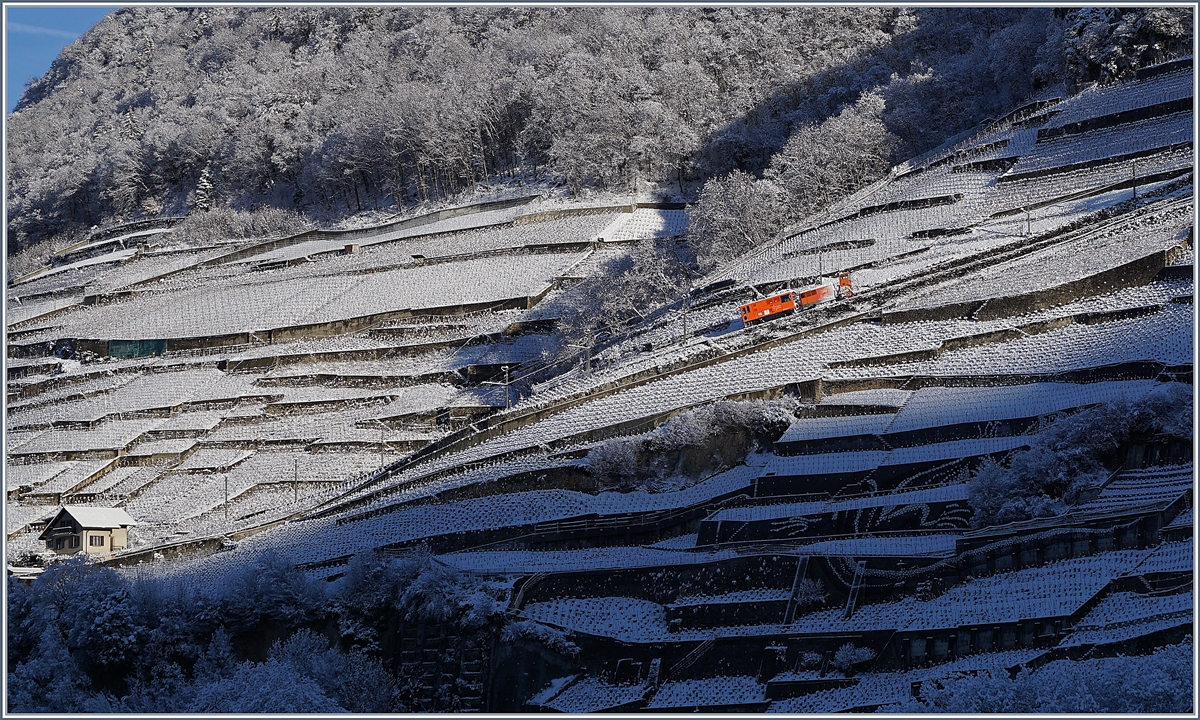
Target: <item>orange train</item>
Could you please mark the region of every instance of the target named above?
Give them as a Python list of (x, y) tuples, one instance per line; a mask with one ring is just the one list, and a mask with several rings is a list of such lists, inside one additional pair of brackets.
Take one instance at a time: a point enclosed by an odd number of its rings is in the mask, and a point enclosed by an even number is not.
[(744, 325), (762, 322), (793, 313), (797, 308), (802, 309), (817, 303), (835, 298), (839, 299), (852, 297), (853, 291), (849, 274), (844, 273), (839, 275), (837, 285), (829, 284), (818, 285), (802, 291), (789, 290), (739, 306), (739, 308)]

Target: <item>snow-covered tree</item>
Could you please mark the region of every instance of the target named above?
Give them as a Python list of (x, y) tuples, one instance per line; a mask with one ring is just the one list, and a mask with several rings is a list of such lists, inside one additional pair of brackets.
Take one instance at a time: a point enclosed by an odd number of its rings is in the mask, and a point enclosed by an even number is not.
[(688, 214), (693, 246), (702, 271), (708, 271), (774, 238), (781, 229), (787, 213), (782, 193), (777, 185), (769, 180), (758, 180), (747, 172), (735, 171), (726, 177), (710, 179), (704, 186), (696, 204), (689, 209)]
[(885, 174), (890, 166), (889, 159), (897, 144), (897, 138), (890, 133), (883, 121), (884, 99), (878, 93), (868, 93), (836, 115), (817, 125), (804, 125), (793, 131), (783, 149), (772, 158), (769, 175), (787, 194), (785, 214), (791, 219), (802, 218), (862, 188)]
[(1131, 78), (1138, 68), (1187, 54), (1192, 46), (1193, 8), (1077, 8), (1066, 12), (1066, 28), (1062, 38), (1064, 58), (1069, 80), (1078, 85), (1094, 82), (1107, 82)]
[(95, 711), (98, 700), (97, 696), (89, 690), (90, 684), (87, 677), (71, 657), (61, 632), (54, 623), (45, 625), (35, 649), (31, 655), (10, 670), (7, 683), (8, 708), (11, 712), (24, 713), (52, 712), (69, 713)]
[(292, 665), (269, 658), (265, 663), (246, 662), (238, 665), (230, 675), (206, 684), (200, 688), (188, 708), (188, 712), (211, 713), (337, 713), (346, 711), (323, 692), (319, 684), (306, 676), (298, 674)]
[(215, 196), (215, 190), (211, 175), (210, 169), (207, 165), (202, 171), (195, 189), (194, 204), (195, 211), (204, 212), (212, 209), (214, 204)]

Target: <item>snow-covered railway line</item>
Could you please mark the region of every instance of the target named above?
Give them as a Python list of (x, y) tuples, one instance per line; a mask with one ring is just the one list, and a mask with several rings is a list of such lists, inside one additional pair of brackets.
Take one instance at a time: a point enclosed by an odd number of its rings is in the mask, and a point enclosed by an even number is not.
[[(1186, 364), (1189, 345), (1186, 322), (1190, 308), (1181, 304), (1167, 304), (1148, 320), (1136, 318), (1097, 324), (1068, 324), (1059, 329), (1031, 336), (999, 337), (993, 342), (936, 354), (933, 360), (891, 362), (882, 372), (879, 362), (842, 366), (830, 371), (827, 365), (843, 356), (844, 348), (868, 347), (882, 355), (912, 352), (913, 323), (879, 327), (859, 324), (815, 337), (810, 343), (794, 343), (736, 360), (733, 373), (707, 368), (690, 373), (673, 373), (649, 383), (566, 409), (510, 436), (501, 436), (432, 464), (414, 475), (399, 475), (412, 481), (459, 463), (472, 463), (526, 446), (540, 445), (626, 419), (652, 415), (682, 402), (698, 404), (719, 398), (813, 378), (851, 379), (875, 377), (882, 373), (898, 378), (930, 373), (939, 376), (987, 376), (994, 373), (1045, 374), (1102, 366), (1130, 360), (1158, 360), (1170, 365)], [(992, 331), (1012, 331), (1013, 324), (1004, 319), (988, 323), (946, 320), (935, 323), (919, 323), (920, 348), (937, 349), (939, 336), (945, 340)], [(1074, 305), (1034, 315), (1031, 326), (1076, 314)], [(1143, 344), (1116, 343), (1115, 338), (1132, 330), (1147, 339)], [(1104, 301), (1089, 300), (1079, 308), (1105, 307)], [(1146, 295), (1142, 290), (1129, 290), (1130, 301)], [(589, 417), (604, 419), (599, 426), (586, 424)], [(1177, 284), (1167, 284), (1161, 292), (1168, 295)], [(954, 371), (940, 370), (948, 364)]]

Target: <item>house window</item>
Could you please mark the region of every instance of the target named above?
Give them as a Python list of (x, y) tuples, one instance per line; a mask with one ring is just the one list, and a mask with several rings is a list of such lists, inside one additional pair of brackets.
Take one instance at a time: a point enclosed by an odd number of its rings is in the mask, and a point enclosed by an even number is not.
[(103, 547), (105, 544), (105, 538), (100, 535), (91, 535), (89, 538), (89, 545), (93, 547)]
[(70, 548), (77, 548), (81, 546), (80, 536), (73, 535), (70, 539)]
[(54, 546), (56, 550), (64, 548), (64, 538), (56, 538), (54, 542)]

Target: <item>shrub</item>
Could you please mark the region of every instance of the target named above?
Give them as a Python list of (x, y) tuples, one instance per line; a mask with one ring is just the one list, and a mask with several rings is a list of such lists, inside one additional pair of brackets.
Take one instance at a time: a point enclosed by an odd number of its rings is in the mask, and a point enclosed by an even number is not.
[(790, 397), (768, 402), (758, 401), (737, 402), (724, 400), (686, 410), (656, 429), (635, 438), (616, 438), (596, 445), (588, 454), (588, 468), (603, 488), (625, 490), (658, 488), (666, 478), (690, 474), (682, 459), (683, 451), (712, 448), (712, 456), (706, 463), (706, 471), (718, 472), (742, 461), (752, 447), (769, 445), (787, 429), (795, 403)]
[(214, 242), (294, 234), (311, 227), (311, 223), (302, 215), (294, 211), (267, 206), (248, 211), (240, 211), (226, 205), (218, 205), (207, 211), (193, 213), (177, 225), (168, 237), (170, 241), (189, 246), (210, 244)]
[(521, 639), (532, 640), (563, 656), (573, 660), (578, 658), (580, 651), (579, 647), (569, 640), (563, 632), (532, 621), (517, 621), (507, 625), (501, 635), (501, 642), (512, 643)]
[(803, 609), (823, 605), (827, 598), (823, 581), (805, 578), (798, 583), (796, 588), (795, 595), (798, 608)]
[(487, 593), (484, 587), (475, 577), (432, 561), (428, 553), (420, 553), (413, 556), (412, 560), (419, 564), (420, 571), (398, 600), (397, 607), (411, 621), (439, 622), (456, 621), (465, 629), (473, 630), (481, 628), (497, 610), (496, 598)]
[(643, 479), (645, 469), (641, 464), (638, 457), (639, 442), (629, 438), (616, 438), (596, 446), (588, 453), (588, 467), (600, 483), (601, 488), (629, 490), (634, 488), (637, 480)]
[(856, 647), (853, 643), (846, 643), (837, 650), (831, 661), (831, 666), (849, 675), (857, 666), (872, 660), (876, 657), (876, 653), (869, 648)]

